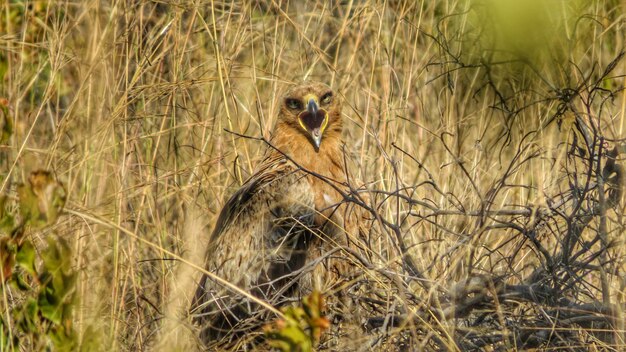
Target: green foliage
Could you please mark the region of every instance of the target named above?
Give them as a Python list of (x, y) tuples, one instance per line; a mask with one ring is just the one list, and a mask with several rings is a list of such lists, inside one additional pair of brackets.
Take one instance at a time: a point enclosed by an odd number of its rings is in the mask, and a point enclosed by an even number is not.
[(546, 80), (555, 84), (568, 84), (568, 75), (563, 75), (563, 70), (579, 59), (569, 56), (574, 46), (580, 43), (588, 43), (587, 30), (581, 30), (587, 21), (579, 22), (583, 13), (582, 1), (550, 1), (530, 0), (524, 1), (502, 0), (469, 0), (468, 5), (467, 22), (456, 20), (449, 21), (454, 28), (449, 39), (454, 39), (451, 43), (459, 44), (453, 51), (458, 54), (460, 60), (466, 65), (478, 65), (484, 67), (495, 86), (504, 94), (512, 94), (510, 83), (515, 82), (516, 87), (526, 89), (535, 88)]
[(24, 241), (21, 245), (19, 249), (16, 254), (16, 261), (18, 265), (26, 271), (26, 272), (34, 277), (36, 274), (35, 263), (36, 255), (34, 247), (30, 241)]
[[(13, 121), (9, 113), (8, 105), (8, 101), (5, 99), (0, 99), (0, 145), (7, 144), (13, 132)], [(2, 81), (4, 74), (3, 69), (3, 65), (4, 61), (0, 57), (0, 82)]]
[(2, 265), (0, 272), (2, 275), (2, 281), (4, 282), (10, 276), (12, 272), (12, 268), (15, 263), (15, 257), (16, 251), (14, 242), (7, 237), (2, 237), (0, 240), (0, 265)]
[(5, 57), (1, 52), (0, 54), (0, 82), (2, 82), (8, 70), (8, 65), (7, 61)]
[[(6, 235), (10, 234), (15, 227), (14, 217), (9, 214), (3, 214), (2, 215), (3, 211), (0, 211), (0, 235)], [(0, 197), (0, 207), (4, 208), (5, 197)]]
[(270, 346), (285, 352), (290, 351), (307, 352), (312, 351), (316, 344), (319, 342), (322, 332), (330, 326), (328, 319), (323, 315), (324, 305), (323, 296), (317, 291), (315, 291), (308, 296), (302, 299), (302, 307), (296, 306), (287, 307), (283, 309), (285, 319), (279, 319), (264, 329)]
[[(17, 43), (9, 40), (6, 45), (13, 50), (0, 50), (0, 94), (5, 94), (2, 83), (9, 79), (18, 82), (24, 79), (37, 78), (30, 82), (21, 81), (22, 84), (27, 84), (28, 88), (24, 96), (31, 105), (35, 106), (45, 101), (44, 96), (51, 82), (55, 83), (63, 92), (67, 92), (60, 77), (54, 76), (50, 58), (50, 50), (44, 45), (25, 45), (18, 47)], [(12, 0), (0, 5), (2, 16), (0, 23), (0, 33), (7, 34), (8, 38), (14, 37), (19, 38), (21, 43), (41, 43), (47, 41), (47, 36), (54, 24), (55, 18), (63, 19), (63, 10), (53, 7), (50, 1), (38, 1)], [(20, 60), (23, 64), (17, 70), (8, 63)]]
[(60, 183), (56, 182), (50, 173), (43, 171), (33, 172), (29, 177), (29, 185), (21, 185), (17, 188), (20, 200), (20, 210), (24, 223), (36, 228), (41, 228), (54, 223), (58, 217), (59, 213), (65, 202), (65, 189)]
[(10, 310), (3, 307), (2, 312), (10, 311), (9, 315), (0, 317), (0, 350), (14, 350), (27, 346), (33, 349), (42, 349), (60, 351), (68, 351), (75, 350), (77, 346), (75, 333), (72, 327), (72, 310), (75, 299), (75, 286), (77, 275), (72, 268), (71, 263), (72, 254), (70, 248), (63, 238), (54, 235), (47, 238), (47, 246), (39, 254), (27, 235), (29, 231), (50, 226), (55, 223), (65, 203), (65, 189), (49, 172), (37, 171), (30, 174), (27, 184), (18, 186), (19, 203), (21, 222), (11, 230), (7, 230), (10, 224), (14, 223), (13, 216), (4, 210), (0, 221), (2, 233), (0, 240), (0, 262), (2, 270), (2, 292), (12, 287), (17, 290), (12, 296), (20, 298), (11, 304)]
[[(0, 166), (6, 165), (7, 161), (7, 153), (2, 149), (8, 144), (13, 131), (13, 120), (9, 113), (8, 102), (5, 98), (0, 98), (0, 149)], [(6, 197), (4, 194), (0, 194), (0, 235), (7, 235), (14, 229), (14, 218), (5, 211)], [(2, 59), (0, 56), (0, 83), (2, 80)], [(0, 183), (3, 183), (4, 179), (4, 175), (0, 174)]]

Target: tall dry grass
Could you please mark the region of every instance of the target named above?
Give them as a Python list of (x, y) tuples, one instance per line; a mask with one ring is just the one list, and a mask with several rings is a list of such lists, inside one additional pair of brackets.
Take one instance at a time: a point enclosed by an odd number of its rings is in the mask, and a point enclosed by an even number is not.
[[(424, 280), (411, 279), (411, 269), (396, 273), (411, 297), (390, 290), (408, 323), (387, 329), (386, 342), (419, 350), (493, 348), (554, 347), (583, 342), (595, 349), (618, 350), (624, 348), (623, 304), (625, 287), (623, 202), (595, 215), (590, 198), (575, 204), (576, 182), (597, 171), (572, 149), (599, 150), (594, 160), (612, 147), (624, 147), (626, 101), (623, 94), (626, 60), (616, 60), (624, 49), (626, 7), (618, 1), (532, 1), (522, 5), (512, 1), (309, 1), (54, 1), (3, 1), (0, 8), (0, 97), (7, 98), (16, 128), (9, 148), (13, 161), (2, 173), (16, 183), (33, 169), (49, 168), (65, 183), (68, 195), (67, 213), (54, 229), (72, 243), (79, 277), (75, 325), (82, 343), (108, 350), (145, 350), (195, 345), (191, 335), (179, 339), (161, 333), (159, 328), (188, 324), (180, 313), (198, 271), (188, 264), (203, 265), (197, 251), (205, 246), (206, 227), (189, 225), (190, 215), (199, 210), (209, 225), (227, 198), (249, 175), (264, 146), (227, 131), (253, 136), (269, 136), (280, 103), (277, 99), (288, 83), (311, 79), (327, 82), (345, 98), (345, 140), (355, 162), (354, 177), (367, 183), (373, 210), (393, 227), (377, 221), (372, 226), (397, 250), (395, 262), (408, 261), (398, 254), (404, 250)], [(537, 283), (532, 276), (552, 276), (549, 293), (577, 304), (600, 302), (614, 308), (612, 323), (597, 327), (595, 321), (560, 323), (547, 301), (517, 298), (507, 303), (498, 291)], [(590, 250), (578, 258), (580, 271), (573, 272), (560, 261), (567, 237), (575, 243), (572, 252)], [(570, 235), (580, 207), (592, 212), (579, 237)], [(359, 345), (382, 350), (380, 341), (364, 336)], [(434, 309), (453, 310), (453, 315), (422, 315)], [(584, 124), (590, 136), (604, 137), (603, 153), (598, 139), (585, 139)], [(481, 294), (478, 304), (456, 309)], [(41, 246), (47, 232), (33, 235)], [(2, 192), (14, 192), (5, 181)]]

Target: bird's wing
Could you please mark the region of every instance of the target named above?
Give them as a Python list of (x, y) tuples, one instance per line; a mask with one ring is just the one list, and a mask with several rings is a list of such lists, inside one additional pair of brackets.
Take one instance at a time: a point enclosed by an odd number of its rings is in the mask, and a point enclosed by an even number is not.
[(258, 208), (260, 201), (273, 195), (277, 198), (284, 194), (286, 190), (276, 189), (292, 179), (293, 173), (297, 171), (293, 164), (289, 163), (286, 158), (272, 154), (269, 154), (260, 165), (259, 169), (232, 195), (223, 207), (216, 222), (210, 241), (214, 244), (221, 237), (222, 233), (228, 230), (242, 213)]
[[(286, 289), (295, 279), (288, 275), (303, 266), (306, 258), (306, 247), (315, 214), (314, 205), (314, 196), (308, 176), (282, 155), (270, 153), (257, 171), (225, 204), (219, 216), (212, 234), (206, 260), (207, 270), (256, 295), (268, 300), (276, 299), (276, 292)], [(198, 287), (192, 309), (207, 314), (207, 308), (224, 311), (225, 306), (241, 306), (241, 297), (234, 299), (235, 295), (205, 276)]]

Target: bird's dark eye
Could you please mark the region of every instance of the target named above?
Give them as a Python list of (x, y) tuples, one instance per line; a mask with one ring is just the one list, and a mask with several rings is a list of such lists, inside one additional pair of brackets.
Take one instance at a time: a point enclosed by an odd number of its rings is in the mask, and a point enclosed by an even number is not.
[(332, 101), (332, 94), (331, 92), (327, 92), (329, 93), (324, 94), (320, 100), (322, 104), (326, 105), (331, 103)]
[(290, 109), (295, 110), (301, 110), (302, 108), (302, 104), (299, 100), (291, 98), (287, 98), (285, 102), (287, 107)]

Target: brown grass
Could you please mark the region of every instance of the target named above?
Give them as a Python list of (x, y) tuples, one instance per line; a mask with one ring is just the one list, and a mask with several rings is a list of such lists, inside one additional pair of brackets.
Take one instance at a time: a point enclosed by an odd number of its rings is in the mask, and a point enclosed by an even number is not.
[[(624, 5), (615, 1), (532, 1), (522, 6), (513, 1), (352, 1), (338, 2), (240, 1), (5, 1), (0, 6), (0, 98), (7, 98), (17, 128), (9, 146), (14, 163), (1, 173), (17, 183), (32, 169), (52, 169), (68, 190), (67, 214), (54, 228), (73, 244), (76, 268), (80, 273), (75, 324), (82, 341), (96, 339), (103, 350), (175, 349), (158, 331), (173, 321), (188, 324), (180, 314), (198, 271), (183, 263), (202, 264), (196, 249), (205, 247), (206, 228), (185, 224), (196, 207), (210, 224), (226, 199), (250, 174), (263, 143), (234, 135), (269, 136), (278, 107), (276, 98), (288, 83), (312, 78), (330, 84), (345, 97), (345, 139), (357, 166), (351, 173), (367, 183), (373, 212), (382, 218), (371, 226), (399, 251), (393, 255), (397, 262), (412, 262), (424, 281), (408, 268), (391, 273), (399, 282), (382, 295), (397, 303), (370, 321), (401, 314), (404, 324), (371, 333), (384, 341), (364, 335), (358, 343), (378, 350), (409, 343), (412, 350), (501, 348), (505, 349), (546, 348), (621, 350), (626, 345), (623, 319), (625, 290), (624, 203), (616, 204), (597, 187), (620, 188), (622, 183), (600, 178), (609, 148), (618, 147), (618, 166), (624, 153), (626, 101), (623, 94), (626, 59), (618, 60), (626, 39)], [(14, 194), (7, 181), (1, 191)], [(189, 336), (177, 346), (194, 343)]]

